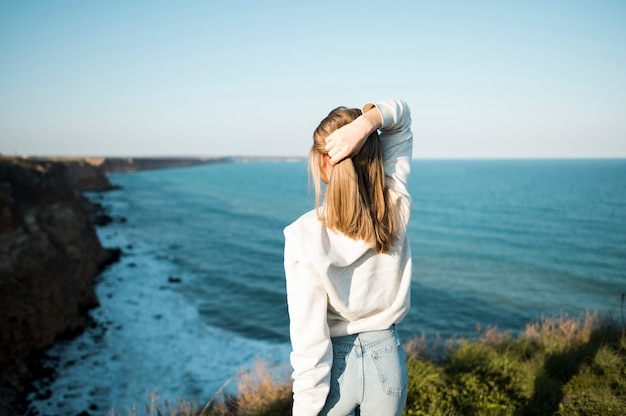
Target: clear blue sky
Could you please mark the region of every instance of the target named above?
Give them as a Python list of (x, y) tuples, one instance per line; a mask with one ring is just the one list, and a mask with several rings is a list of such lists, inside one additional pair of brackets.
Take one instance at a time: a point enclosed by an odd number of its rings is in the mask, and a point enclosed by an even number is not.
[(411, 105), (415, 137), (414, 158), (583, 157), (626, 157), (626, 1), (325, 1), (60, 1), (5, 1), (0, 3), (0, 154), (129, 156), (180, 155), (307, 155), (314, 127), (335, 105), (360, 106), (365, 102), (399, 95)]

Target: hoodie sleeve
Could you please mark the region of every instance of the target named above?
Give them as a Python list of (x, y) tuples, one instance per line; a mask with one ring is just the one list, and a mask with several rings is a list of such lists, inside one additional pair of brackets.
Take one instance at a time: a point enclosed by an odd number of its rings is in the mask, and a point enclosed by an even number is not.
[(389, 187), (401, 196), (407, 203), (407, 208), (411, 207), (411, 198), (407, 188), (410, 173), (412, 153), (413, 135), (411, 128), (412, 121), (409, 107), (403, 100), (396, 98), (373, 103), (368, 103), (363, 106), (363, 113), (375, 107), (381, 113), (382, 123), (380, 130), (380, 137), (383, 154), (385, 174), (387, 175)]
[(330, 379), (330, 372), (332, 365), (332, 347), (327, 320), (327, 294), (317, 273), (299, 260), (294, 245), (299, 240), (307, 237), (294, 235), (294, 229), (288, 226), (285, 230), (285, 245), (284, 262), (286, 278), (287, 299), (290, 321), (290, 335), (292, 347), (290, 358), (293, 369), (293, 414), (299, 416), (318, 415), (324, 405), (329, 391)]

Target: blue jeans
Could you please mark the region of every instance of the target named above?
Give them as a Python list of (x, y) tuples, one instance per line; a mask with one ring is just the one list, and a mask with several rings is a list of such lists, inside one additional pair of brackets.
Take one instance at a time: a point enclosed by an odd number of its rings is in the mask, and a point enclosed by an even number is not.
[(320, 415), (331, 416), (386, 416), (401, 415), (407, 399), (408, 381), (405, 352), (394, 325), (388, 329), (332, 338), (333, 356), (329, 394), (324, 407)]

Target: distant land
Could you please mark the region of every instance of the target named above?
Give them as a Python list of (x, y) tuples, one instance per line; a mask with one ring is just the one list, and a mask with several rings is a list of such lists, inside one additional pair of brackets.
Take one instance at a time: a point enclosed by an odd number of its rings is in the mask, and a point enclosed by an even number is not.
[(179, 157), (77, 157), (50, 156), (52, 157), (38, 156), (16, 156), (0, 155), (0, 160), (22, 160), (39, 161), (62, 162), (83, 162), (101, 169), (106, 173), (127, 172), (133, 172), (143, 170), (163, 169), (168, 168), (188, 167), (206, 164), (223, 163), (241, 163), (264, 162), (297, 162), (306, 160), (306, 158), (300, 157), (259, 156), (187, 157), (183, 156)]

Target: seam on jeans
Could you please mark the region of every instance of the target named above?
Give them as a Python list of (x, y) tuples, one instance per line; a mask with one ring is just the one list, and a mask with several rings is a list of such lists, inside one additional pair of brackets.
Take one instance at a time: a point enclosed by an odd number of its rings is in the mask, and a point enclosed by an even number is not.
[(379, 380), (383, 389), (387, 395), (396, 396), (401, 396), (407, 387), (407, 380), (403, 373), (400, 387), (394, 384), (395, 385), (389, 385), (389, 381), (387, 379), (387, 375), (384, 364), (381, 360), (385, 357), (395, 353), (398, 354), (405, 355), (401, 351), (402, 346), (397, 336), (393, 345), (370, 353), (379, 377)]
[(392, 338), (396, 335), (394, 331), (391, 331), (390, 333), (379, 339), (363, 346), (363, 350), (369, 350), (387, 341)]
[(387, 387), (386, 390), (386, 394), (389, 395), (394, 396), (398, 396), (398, 397), (402, 395), (403, 389), (401, 388), (397, 388)]
[(383, 349), (372, 351), (371, 354), (374, 357), (381, 357), (391, 353), (393, 353), (397, 351), (401, 348), (400, 341), (396, 339), (393, 345), (391, 345)]

